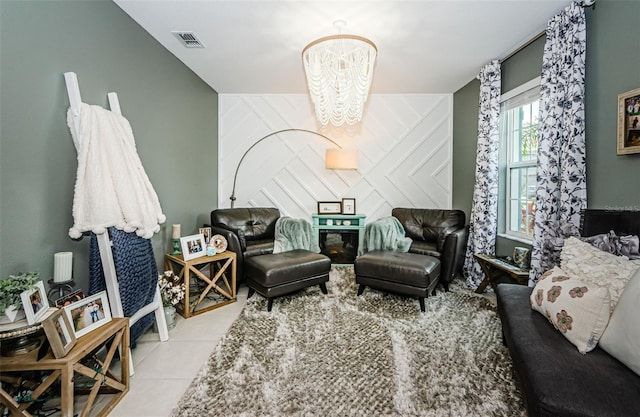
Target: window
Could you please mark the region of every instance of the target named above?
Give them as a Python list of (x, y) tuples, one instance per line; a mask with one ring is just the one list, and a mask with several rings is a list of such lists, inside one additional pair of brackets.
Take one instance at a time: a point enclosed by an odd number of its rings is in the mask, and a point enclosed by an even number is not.
[(536, 166), (538, 138), (540, 79), (537, 78), (503, 95), (501, 99), (500, 140), (506, 147), (506, 205), (505, 209), (506, 217), (506, 234), (514, 237), (531, 239), (533, 235), (533, 229), (535, 209), (536, 183)]

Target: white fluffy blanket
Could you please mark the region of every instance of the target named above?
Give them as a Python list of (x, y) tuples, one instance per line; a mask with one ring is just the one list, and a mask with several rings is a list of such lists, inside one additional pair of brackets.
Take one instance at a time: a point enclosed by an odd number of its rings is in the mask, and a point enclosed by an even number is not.
[(81, 103), (79, 130), (76, 132), (71, 109), (68, 110), (67, 119), (77, 153), (78, 165), (72, 212), (74, 220), (74, 224), (69, 231), (69, 237), (78, 238), (87, 230), (101, 235), (110, 226), (128, 232), (135, 232), (139, 236), (147, 239), (160, 229), (159, 225), (166, 220), (161, 208), (157, 195), (146, 174), (137, 152), (132, 130), (128, 121), (122, 116), (98, 106)]

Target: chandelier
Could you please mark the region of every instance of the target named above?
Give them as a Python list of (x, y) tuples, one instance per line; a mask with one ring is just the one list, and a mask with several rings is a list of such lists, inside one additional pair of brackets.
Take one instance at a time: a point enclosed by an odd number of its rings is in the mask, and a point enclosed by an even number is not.
[[(356, 35), (340, 34), (318, 39), (305, 46), (302, 56), (309, 92), (315, 108), (317, 118), (323, 126), (330, 122), (337, 127), (346, 123), (352, 125), (360, 121), (362, 117), (364, 104), (369, 93), (377, 51), (376, 45), (368, 39)], [(338, 21), (333, 24), (340, 29), (346, 23)]]

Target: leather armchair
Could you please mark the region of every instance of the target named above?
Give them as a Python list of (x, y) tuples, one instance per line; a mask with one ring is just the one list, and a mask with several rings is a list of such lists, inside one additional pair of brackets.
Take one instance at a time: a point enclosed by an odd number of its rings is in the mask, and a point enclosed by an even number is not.
[(464, 260), (468, 235), (468, 229), (465, 225), (466, 220), (464, 211), (458, 210), (430, 209), (415, 208), (394, 208), (391, 215), (396, 217), (404, 227), (406, 236), (414, 240), (408, 252), (432, 256), (440, 260), (441, 268), (439, 280), (447, 291), (449, 284), (454, 278), (457, 273), (461, 272)]
[(245, 281), (244, 263), (249, 257), (272, 253), (275, 239), (275, 225), (280, 215), (278, 208), (230, 208), (213, 210), (210, 214), (212, 233), (222, 235), (227, 239), (228, 245), (227, 249), (236, 253), (237, 257), (236, 274), (238, 281)]

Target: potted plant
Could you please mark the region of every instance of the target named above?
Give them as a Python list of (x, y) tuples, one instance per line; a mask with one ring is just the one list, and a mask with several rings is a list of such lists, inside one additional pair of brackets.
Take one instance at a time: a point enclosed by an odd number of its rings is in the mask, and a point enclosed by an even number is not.
[(39, 272), (27, 272), (14, 275), (10, 275), (9, 278), (0, 279), (0, 323), (14, 322), (18, 318), (18, 314), (22, 311), (22, 316), (24, 316), (22, 309), (21, 293), (28, 290), (35, 290), (35, 285), (39, 280)]

